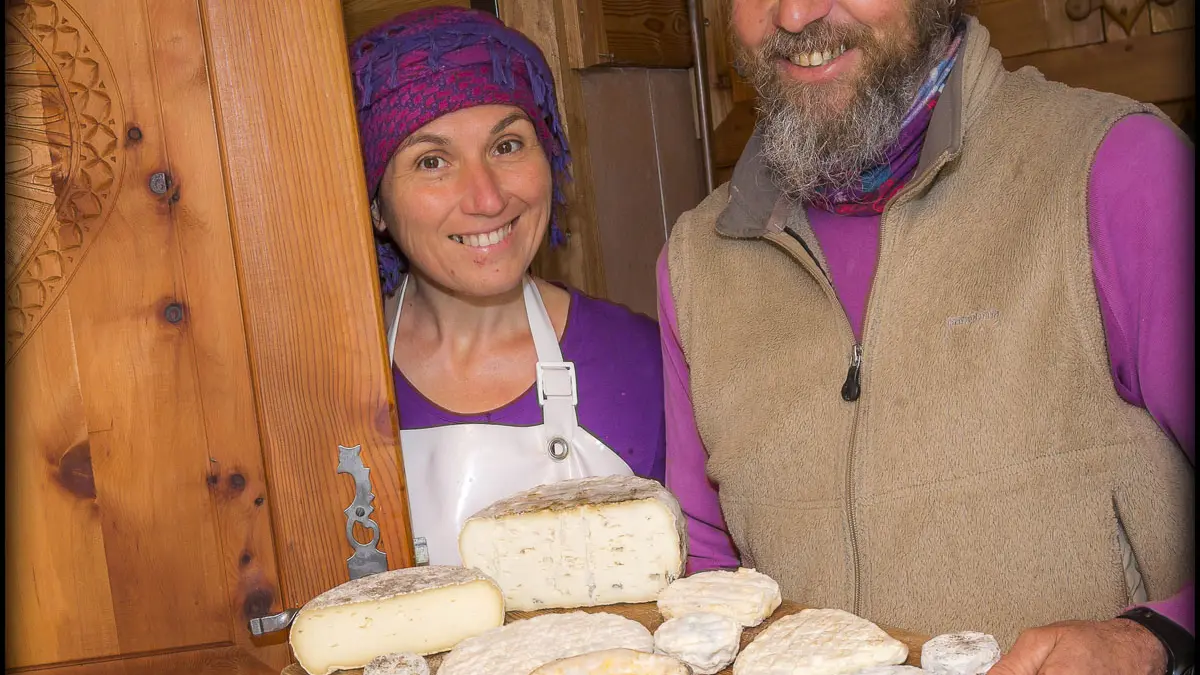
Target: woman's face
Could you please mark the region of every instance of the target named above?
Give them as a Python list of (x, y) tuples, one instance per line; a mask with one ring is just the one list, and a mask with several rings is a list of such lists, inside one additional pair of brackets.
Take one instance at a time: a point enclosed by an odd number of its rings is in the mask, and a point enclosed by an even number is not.
[(418, 129), (401, 144), (387, 165), (379, 190), (380, 230), (386, 228), (415, 269), (450, 292), (476, 297), (494, 296), (516, 288), (535, 255), (548, 225), (553, 197), (550, 167), (530, 119), (517, 107), (502, 105), (482, 105), (446, 114)]

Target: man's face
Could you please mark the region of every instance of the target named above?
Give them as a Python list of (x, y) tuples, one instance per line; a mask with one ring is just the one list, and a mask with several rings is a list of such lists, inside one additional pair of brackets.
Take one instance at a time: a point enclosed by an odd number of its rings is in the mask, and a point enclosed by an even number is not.
[(777, 172), (781, 188), (797, 199), (807, 198), (819, 185), (835, 189), (852, 185), (863, 172), (879, 164), (899, 133), (900, 125), (921, 84), (946, 50), (957, 13), (948, 0), (733, 0), (731, 19), (739, 71), (759, 92), (765, 161)]

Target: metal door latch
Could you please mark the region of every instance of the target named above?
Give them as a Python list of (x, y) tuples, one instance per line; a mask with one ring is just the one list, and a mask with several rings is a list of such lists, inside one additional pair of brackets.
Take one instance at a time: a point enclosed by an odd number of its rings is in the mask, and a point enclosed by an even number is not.
[(298, 609), (290, 608), (276, 614), (264, 617), (250, 619), (249, 626), (251, 634), (255, 636), (259, 636), (283, 630), (288, 628), (294, 620), (299, 611)]
[[(346, 536), (355, 553), (347, 560), (350, 580), (387, 571), (387, 563), (386, 554), (377, 547), (380, 540), (380, 528), (370, 517), (374, 509), (372, 503), (374, 495), (371, 491), (368, 468), (363, 465), (360, 445), (349, 448), (339, 445), (339, 464), (336, 473), (347, 473), (355, 479), (355, 498), (351, 505), (344, 510), (347, 518), (346, 527)], [(371, 531), (371, 540), (366, 543), (359, 542), (354, 535), (354, 527), (356, 523)]]

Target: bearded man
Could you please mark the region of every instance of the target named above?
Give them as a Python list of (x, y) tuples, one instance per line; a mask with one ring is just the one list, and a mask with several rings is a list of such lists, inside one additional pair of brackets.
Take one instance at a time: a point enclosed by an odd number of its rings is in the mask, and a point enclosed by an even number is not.
[(785, 597), (811, 606), (838, 607), (877, 622), (932, 634), (971, 629), (993, 633), (1008, 652), (991, 675), (1181, 673), (1192, 660), (1194, 549), (1193, 149), (1189, 141), (1152, 105), (1047, 81), (1033, 69), (1006, 72), (986, 30), (951, 0), (732, 0), (731, 25), (740, 50), (739, 70), (759, 92), (759, 123), (729, 182), (679, 219), (658, 264), (659, 296), (667, 391), (667, 481), (689, 517), (690, 569), (754, 566), (780, 581)]

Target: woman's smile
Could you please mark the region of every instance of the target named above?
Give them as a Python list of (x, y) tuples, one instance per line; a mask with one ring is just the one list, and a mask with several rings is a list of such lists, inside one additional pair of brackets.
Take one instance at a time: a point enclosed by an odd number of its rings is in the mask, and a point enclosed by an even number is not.
[(498, 250), (500, 246), (509, 241), (509, 236), (512, 232), (519, 218), (519, 216), (496, 228), (486, 232), (453, 234), (448, 238), (461, 245), (489, 251)]

